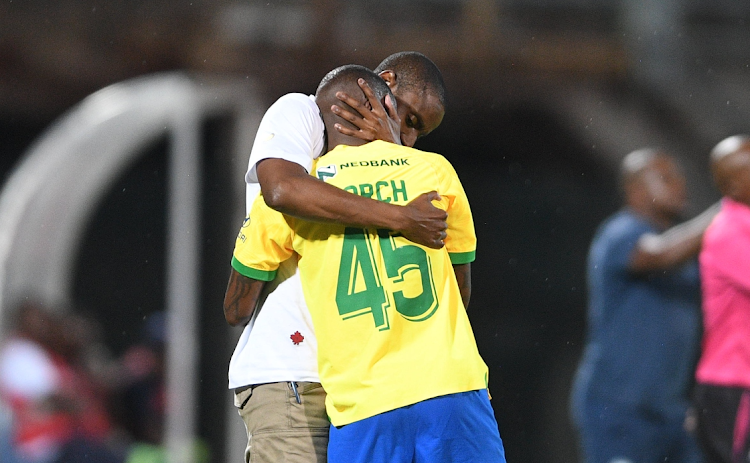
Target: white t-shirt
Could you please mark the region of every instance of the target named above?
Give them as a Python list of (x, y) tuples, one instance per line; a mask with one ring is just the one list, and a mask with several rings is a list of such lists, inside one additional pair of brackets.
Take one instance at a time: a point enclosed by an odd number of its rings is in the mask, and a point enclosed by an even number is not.
[[(314, 335), (312, 321), (304, 299), (295, 257), (281, 264), (275, 279), (267, 284), (252, 318), (243, 331), (231, 359), (229, 369), (229, 389), (254, 384), (284, 381), (302, 381), (319, 382), (317, 363), (317, 343)], [(247, 184), (247, 202), (248, 208), (260, 191), (255, 167), (260, 160), (271, 158), (282, 158), (301, 165), (309, 172), (314, 159), (321, 155), (325, 145), (325, 127), (314, 97), (296, 93), (291, 93), (281, 97), (267, 110), (260, 123), (253, 146), (245, 179)]]
[(272, 158), (282, 158), (298, 164), (310, 172), (313, 160), (321, 155), (325, 147), (325, 128), (320, 111), (312, 95), (306, 95), (298, 93), (290, 93), (279, 98), (267, 111), (263, 117), (257, 131), (250, 157), (248, 169), (245, 175), (245, 180), (248, 186), (246, 202), (248, 210), (260, 189), (255, 166), (263, 159)]

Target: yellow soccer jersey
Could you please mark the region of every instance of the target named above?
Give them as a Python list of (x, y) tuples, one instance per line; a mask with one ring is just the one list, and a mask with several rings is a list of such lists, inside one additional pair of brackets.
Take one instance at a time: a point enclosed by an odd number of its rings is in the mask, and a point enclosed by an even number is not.
[(440, 206), (448, 211), (448, 234), (445, 249), (435, 250), (420, 246), (386, 230), (346, 228), (340, 225), (309, 222), (285, 216), (267, 207), (261, 196), (255, 203), (237, 239), (232, 265), (239, 272), (254, 279), (271, 280), (278, 265), (296, 251), (299, 255), (299, 269), (306, 301), (311, 313), (318, 343), (318, 359), (321, 381), (328, 394), (326, 401), (327, 411), (333, 424), (339, 426), (437, 396), (486, 388), (487, 368), (479, 354), (451, 264), (473, 262), (476, 240), (468, 200), (453, 168), (443, 156), (383, 142), (373, 142), (359, 147), (340, 146), (318, 159), (312, 172), (321, 179), (353, 193), (396, 204), (405, 204), (425, 192), (436, 190), (441, 194)]

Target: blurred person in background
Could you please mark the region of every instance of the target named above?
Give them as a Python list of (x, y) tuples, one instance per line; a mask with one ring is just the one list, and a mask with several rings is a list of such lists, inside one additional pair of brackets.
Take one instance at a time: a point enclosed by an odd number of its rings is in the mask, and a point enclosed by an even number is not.
[(748, 438), (750, 431), (750, 136), (739, 135), (728, 138), (717, 144), (710, 154), (711, 169), (715, 182), (723, 196), (720, 211), (706, 231), (699, 260), (703, 292), (704, 331), (701, 356), (697, 366), (695, 400), (698, 422), (698, 435), (708, 463), (750, 463), (750, 445)]
[(715, 206), (688, 222), (676, 226), (686, 206), (686, 179), (672, 156), (656, 149), (641, 149), (628, 154), (622, 162), (621, 179), (626, 206), (605, 221), (596, 232), (588, 255), (588, 329), (585, 349), (574, 383), (572, 397), (572, 414), (580, 435), (584, 460), (588, 463), (654, 463), (668, 461), (691, 463), (701, 461), (697, 444), (686, 428), (690, 392), (700, 336), (700, 300), (698, 267), (696, 259), (704, 231), (716, 211)]
[(120, 360), (122, 374), (119, 383), (116, 402), (117, 406), (116, 416), (118, 421), (136, 445), (160, 446), (162, 442), (166, 401), (165, 386), (165, 313), (156, 312), (147, 316), (138, 341), (127, 348)]
[(111, 427), (106, 407), (106, 393), (86, 369), (81, 356), (92, 339), (91, 333), (87, 328), (91, 326), (78, 316), (53, 312), (39, 304), (26, 302), (19, 307), (14, 331), (0, 348), (0, 397), (12, 412), (12, 444), (21, 461), (32, 463), (74, 463), (86, 461), (113, 463), (123, 461), (108, 445)]
[[(364, 103), (343, 93), (338, 96), (355, 112), (338, 108), (319, 108), (311, 95), (289, 94), (282, 97), (269, 108), (260, 124), (252, 150), (246, 176), (248, 209), (261, 190), (270, 206), (278, 211), (315, 221), (336, 222), (359, 227), (389, 228), (400, 231), (408, 238), (431, 247), (441, 247), (445, 238), (446, 214), (429, 202), (438, 195), (423, 195), (405, 207), (354, 195), (320, 181), (309, 174), (314, 159), (327, 151), (327, 136), (320, 111), (332, 110), (354, 125), (348, 128), (339, 123), (335, 130), (368, 141), (379, 139), (412, 146), (420, 136), (427, 135), (441, 123), (444, 113), (442, 76), (436, 65), (420, 52), (402, 52), (390, 56), (381, 63), (377, 71), (393, 91), (398, 104), (377, 99), (367, 84), (360, 84), (368, 100)], [(229, 365), (229, 387), (235, 391), (235, 403), (249, 433), (245, 461), (277, 462), (296, 454), (296, 462), (326, 462), (329, 424), (324, 405), (325, 397), (318, 374), (316, 340), (298, 276), (295, 257), (283, 263), (275, 279), (269, 283), (257, 309), (243, 304), (248, 288), (246, 279), (233, 270), (228, 285), (224, 308), (226, 320), (233, 326), (245, 326)]]
[[(163, 463), (168, 461), (163, 439), (166, 405), (166, 366), (165, 362), (166, 336), (166, 313), (158, 311), (145, 316), (138, 340), (127, 348), (119, 360), (117, 381), (115, 387), (114, 398), (115, 409), (114, 414), (116, 423), (125, 432), (124, 441), (126, 463)], [(202, 439), (196, 439), (193, 449), (193, 462), (204, 463), (210, 461), (210, 449)]]

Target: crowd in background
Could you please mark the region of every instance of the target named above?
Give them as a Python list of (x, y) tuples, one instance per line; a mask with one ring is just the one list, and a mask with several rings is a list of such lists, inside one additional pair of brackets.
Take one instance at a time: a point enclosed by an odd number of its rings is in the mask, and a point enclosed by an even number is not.
[(161, 449), (165, 401), (164, 376), (164, 316), (159, 312), (144, 319), (141, 336), (118, 358), (111, 355), (101, 336), (102, 331), (95, 318), (71, 310), (54, 310), (39, 303), (27, 301), (17, 308), (12, 330), (0, 344), (0, 451), (4, 463), (75, 463), (80, 461), (107, 463), (136, 463), (165, 461)]

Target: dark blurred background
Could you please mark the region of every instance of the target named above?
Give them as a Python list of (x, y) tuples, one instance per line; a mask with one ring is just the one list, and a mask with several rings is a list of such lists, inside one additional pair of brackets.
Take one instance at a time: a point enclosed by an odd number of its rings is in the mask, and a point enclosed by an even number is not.
[[(168, 71), (221, 76), (251, 83), (261, 103), (252, 108), (259, 117), (276, 98), (287, 92), (313, 93), (324, 73), (340, 64), (353, 63), (374, 67), (386, 56), (400, 50), (420, 50), (442, 69), (448, 90), (448, 109), (443, 124), (416, 147), (442, 153), (454, 164), (471, 201), (479, 240), (470, 314), (480, 349), (490, 368), (490, 388), (509, 462), (576, 462), (577, 450), (568, 415), (568, 392), (582, 346), (586, 297), (584, 267), (588, 244), (598, 223), (619, 207), (616, 174), (619, 160), (631, 150), (648, 145), (666, 148), (681, 160), (690, 182), (691, 216), (718, 198), (705, 169), (708, 150), (724, 136), (750, 131), (750, 3), (731, 0), (347, 0), (242, 1), (238, 0), (85, 1), (79, 0), (0, 0), (0, 175), (7, 178), (31, 144), (54, 121), (92, 92), (126, 79)], [(117, 355), (135, 341), (144, 317), (165, 308), (165, 223), (167, 158), (165, 146), (156, 144), (118, 179), (87, 224), (76, 266), (72, 306), (87, 309), (102, 325), (108, 348)], [(233, 340), (224, 326), (221, 305), (238, 218), (226, 198), (241, 204), (242, 170), (231, 172), (211, 160), (226, 150), (221, 124), (207, 125), (204, 191), (211, 219), (204, 222), (204, 253), (213, 264), (204, 267), (201, 324), (199, 433), (210, 445), (213, 461), (225, 461), (224, 427), (211, 418), (227, 414), (226, 370)]]

